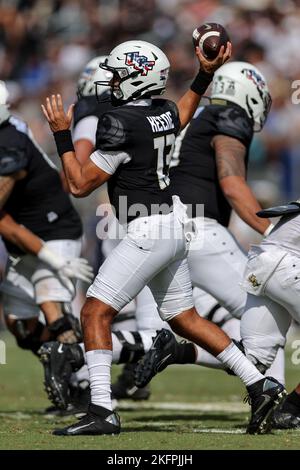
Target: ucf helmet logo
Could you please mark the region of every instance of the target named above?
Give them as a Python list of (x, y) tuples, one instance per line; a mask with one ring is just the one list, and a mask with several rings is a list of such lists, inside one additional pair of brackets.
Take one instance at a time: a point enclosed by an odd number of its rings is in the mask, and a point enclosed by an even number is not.
[(131, 67), (140, 72), (142, 76), (146, 76), (147, 75), (149, 70), (152, 70), (154, 65), (155, 65), (155, 61), (150, 61), (146, 56), (138, 54), (140, 53), (138, 52), (127, 52), (129, 53), (125, 53), (126, 58), (125, 60), (125, 64)]
[(242, 70), (242, 73), (257, 86), (258, 89), (260, 90), (264, 89), (266, 85), (262, 77), (253, 69), (246, 69), (246, 68)]

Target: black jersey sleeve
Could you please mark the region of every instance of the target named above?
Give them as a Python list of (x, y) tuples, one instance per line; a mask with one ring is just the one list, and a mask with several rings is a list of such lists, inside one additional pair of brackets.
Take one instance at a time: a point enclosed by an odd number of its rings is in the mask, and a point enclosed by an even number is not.
[(27, 153), (25, 147), (24, 149), (11, 146), (5, 147), (0, 147), (0, 176), (7, 176), (26, 168), (28, 161)]
[(122, 119), (114, 113), (106, 113), (99, 119), (97, 128), (96, 137), (96, 149), (103, 150), (122, 150), (128, 145), (129, 141), (129, 133), (126, 128), (126, 126), (123, 119)]
[(253, 129), (251, 120), (248, 117), (243, 109), (237, 106), (224, 106), (224, 108), (219, 111), (216, 117), (216, 130), (217, 134), (225, 135), (231, 137), (235, 138), (242, 142), (245, 146), (249, 147), (253, 134)]
[(169, 105), (173, 114), (174, 114), (175, 129), (175, 133), (176, 135), (180, 132), (181, 126), (180, 118), (178, 109), (177, 104), (172, 101), (168, 100)]

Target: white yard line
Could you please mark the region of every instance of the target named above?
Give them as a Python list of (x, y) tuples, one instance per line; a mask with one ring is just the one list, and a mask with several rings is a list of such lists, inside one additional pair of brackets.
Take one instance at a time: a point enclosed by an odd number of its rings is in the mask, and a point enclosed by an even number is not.
[(231, 429), (227, 429), (209, 428), (202, 428), (198, 429), (193, 429), (193, 432), (196, 433), (203, 433), (222, 434), (245, 434), (246, 432), (246, 428)]
[(237, 413), (249, 411), (249, 406), (242, 403), (234, 402), (207, 402), (199, 403), (171, 402), (135, 402), (122, 400), (117, 403), (117, 409), (122, 410), (148, 410), (162, 410), (171, 411), (175, 410), (184, 411), (200, 411), (207, 412), (214, 411), (221, 412), (219, 411)]
[[(209, 412), (216, 411), (214, 412), (235, 413), (246, 412), (250, 411), (248, 406), (238, 402), (200, 402), (196, 403), (174, 402), (138, 402), (122, 400), (122, 401), (117, 402), (117, 409), (125, 411), (126, 410), (153, 410), (176, 411), (186, 411)], [(0, 418), (7, 418), (19, 420), (33, 419), (33, 415), (18, 411), (18, 412), (0, 412)], [(53, 415), (44, 415), (37, 411), (40, 416), (49, 419)], [(55, 415), (53, 418), (57, 418)]]

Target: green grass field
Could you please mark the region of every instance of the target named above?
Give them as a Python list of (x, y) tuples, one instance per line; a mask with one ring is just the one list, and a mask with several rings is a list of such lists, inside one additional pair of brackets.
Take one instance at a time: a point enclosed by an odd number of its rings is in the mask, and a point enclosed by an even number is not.
[[(38, 361), (30, 353), (22, 351), (16, 347), (11, 337), (5, 336), (7, 347), (7, 365), (0, 365), (0, 449), (78, 449), (133, 450), (150, 449), (186, 450), (203, 449), (286, 449), (300, 449), (299, 439), (300, 431), (277, 431), (269, 435), (259, 436), (244, 435), (248, 414), (248, 405), (243, 404), (244, 389), (239, 380), (224, 373), (193, 366), (173, 366), (153, 380), (151, 400), (143, 402), (120, 402), (120, 413), (123, 426), (121, 435), (116, 437), (58, 437), (51, 434), (52, 429), (71, 423), (74, 418), (55, 418), (43, 415), (43, 409), (49, 405), (44, 393), (42, 383), (42, 368)], [(299, 381), (299, 370), (287, 360), (287, 385), (289, 389)], [(114, 367), (114, 374), (118, 373), (118, 368)]]

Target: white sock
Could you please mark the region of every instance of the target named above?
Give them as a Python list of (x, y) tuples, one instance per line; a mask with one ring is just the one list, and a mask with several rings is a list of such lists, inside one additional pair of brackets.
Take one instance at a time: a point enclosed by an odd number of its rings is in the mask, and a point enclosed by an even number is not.
[(247, 387), (258, 381), (264, 378), (264, 377), (250, 361), (246, 357), (232, 341), (217, 357), (220, 361), (232, 370), (243, 382)]
[(195, 364), (200, 365), (206, 367), (217, 369), (221, 369), (221, 370), (225, 368), (224, 364), (211, 354), (199, 346), (195, 344), (194, 345), (195, 349), (196, 347), (196, 357)]
[(123, 346), (121, 342), (117, 336), (112, 332), (112, 363), (115, 364), (119, 361), (121, 353)]
[(283, 347), (279, 347), (275, 358), (272, 364), (268, 370), (266, 371), (265, 376), (269, 376), (273, 377), (277, 380), (283, 385), (285, 385), (285, 358), (284, 349)]
[(82, 343), (78, 343), (78, 344), (81, 348), (84, 355), (85, 361), (86, 363), (86, 354), (85, 349), (83, 341)]
[(96, 405), (101, 406), (107, 409), (112, 410), (111, 390), (111, 373), (112, 355), (112, 351), (108, 350), (99, 350), (86, 351), (86, 357), (89, 373), (91, 393), (91, 403)]
[(86, 365), (86, 364), (83, 366), (76, 372), (75, 373), (77, 381), (77, 382), (88, 381), (89, 383), (89, 374), (88, 369)]
[(140, 330), (139, 333), (140, 334), (144, 349), (145, 353), (147, 353), (150, 349), (152, 345), (153, 341), (157, 334), (157, 330), (155, 329), (148, 329), (146, 330)]

